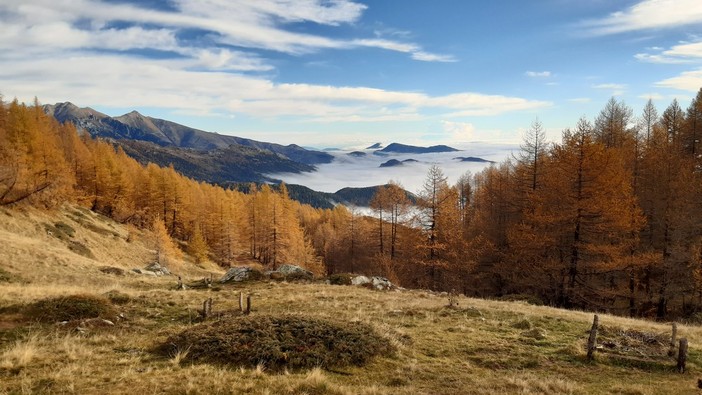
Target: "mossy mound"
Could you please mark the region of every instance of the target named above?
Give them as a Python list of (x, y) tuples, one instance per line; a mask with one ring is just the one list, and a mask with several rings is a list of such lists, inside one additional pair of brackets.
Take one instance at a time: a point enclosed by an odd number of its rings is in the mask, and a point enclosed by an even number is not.
[(248, 317), (229, 317), (216, 322), (200, 324), (171, 337), (162, 345), (157, 348), (157, 352), (166, 356), (171, 356), (178, 352), (188, 352), (183, 361), (198, 362), (251, 367), (262, 365), (269, 370), (278, 371), (284, 369), (300, 369), (317, 367), (326, 368), (354, 365), (361, 366), (377, 355), (387, 355), (394, 352), (394, 348), (387, 339), (380, 336), (369, 326), (359, 323), (340, 323), (314, 318), (295, 316), (250, 316)]
[(48, 298), (38, 301), (29, 306), (26, 313), (28, 318), (44, 322), (57, 322), (68, 321), (91, 318), (111, 318), (115, 316), (116, 312), (109, 300), (103, 297), (84, 294)]

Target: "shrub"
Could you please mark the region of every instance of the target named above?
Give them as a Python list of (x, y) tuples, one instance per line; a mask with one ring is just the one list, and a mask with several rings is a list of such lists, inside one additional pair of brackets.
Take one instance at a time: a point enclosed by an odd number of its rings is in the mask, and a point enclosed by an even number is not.
[(69, 241), (68, 244), (68, 249), (75, 253), (91, 259), (95, 259), (95, 258), (92, 252), (88, 247), (81, 243), (76, 241)]
[(52, 322), (69, 321), (88, 318), (107, 317), (113, 317), (116, 313), (110, 301), (102, 297), (84, 294), (78, 295), (62, 296), (40, 300), (32, 304), (27, 311), (28, 317), (43, 322)]
[(329, 278), (330, 284), (335, 285), (351, 285), (352, 281), (353, 275), (348, 273), (338, 273), (336, 274), (332, 274)]
[(363, 365), (376, 355), (390, 354), (395, 350), (387, 339), (380, 336), (369, 326), (359, 323), (337, 323), (321, 319), (296, 316), (250, 316), (246, 317), (228, 317), (219, 321), (197, 325), (169, 338), (165, 343), (155, 349), (158, 353), (169, 356), (188, 349), (185, 361), (192, 361), (253, 367), (262, 364), (269, 370), (296, 369), (318, 367), (326, 368), (350, 365)]

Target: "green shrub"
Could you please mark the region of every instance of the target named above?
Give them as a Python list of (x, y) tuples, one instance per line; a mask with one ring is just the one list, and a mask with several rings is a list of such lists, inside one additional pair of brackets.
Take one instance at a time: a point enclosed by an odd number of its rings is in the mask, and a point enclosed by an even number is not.
[(106, 318), (112, 318), (116, 313), (110, 301), (103, 297), (92, 295), (81, 294), (77, 295), (63, 296), (44, 299), (36, 302), (29, 306), (27, 313), (28, 317), (43, 322), (57, 322), (99, 317)]
[(230, 317), (211, 323), (204, 323), (188, 329), (170, 338), (155, 351), (168, 357), (180, 351), (188, 350), (185, 361), (254, 367), (262, 363), (268, 370), (296, 369), (318, 367), (326, 368), (350, 365), (363, 365), (376, 355), (390, 354), (395, 351), (388, 340), (380, 336), (369, 326), (359, 323), (338, 323), (315, 318), (295, 316), (249, 316), (245, 317)]

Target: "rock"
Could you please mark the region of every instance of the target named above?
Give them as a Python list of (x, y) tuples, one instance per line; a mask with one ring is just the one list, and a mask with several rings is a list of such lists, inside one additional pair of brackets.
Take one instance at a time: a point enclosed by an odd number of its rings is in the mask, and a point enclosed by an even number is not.
[(133, 268), (135, 269), (132, 269), (132, 273), (133, 272), (137, 274), (142, 274), (142, 270), (137, 268)]
[(161, 265), (157, 262), (154, 262), (142, 269), (148, 272), (151, 272), (158, 276), (163, 275), (169, 275), (171, 274), (169, 270), (165, 267)]
[(313, 273), (299, 266), (295, 265), (287, 264), (283, 264), (278, 267), (277, 272), (281, 273), (285, 278), (287, 280), (310, 280), (314, 277)]
[(234, 267), (230, 268), (220, 280), (219, 279), (220, 283), (235, 282), (239, 282), (251, 280), (256, 280), (260, 279), (264, 275), (259, 271), (255, 270), (249, 267)]
[(354, 277), (351, 280), (351, 284), (354, 285), (362, 285), (369, 284), (371, 281), (371, 279), (365, 276), (361, 275)]
[(372, 287), (377, 290), (389, 290), (395, 287), (394, 286), (388, 279), (387, 279), (383, 277), (375, 276), (371, 278), (371, 281)]

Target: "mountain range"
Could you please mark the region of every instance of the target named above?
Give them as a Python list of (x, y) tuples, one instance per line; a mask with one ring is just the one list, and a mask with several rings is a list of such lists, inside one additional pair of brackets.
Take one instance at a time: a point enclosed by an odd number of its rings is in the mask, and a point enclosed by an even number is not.
[(444, 145), (438, 145), (427, 147), (408, 145), (397, 143), (392, 143), (383, 148), (375, 152), (387, 154), (389, 153), (416, 154), (437, 153), (452, 152), (456, 152), (460, 150)]
[[(52, 105), (43, 105), (44, 111), (61, 122), (72, 122), (78, 129), (86, 131), (93, 136), (121, 140), (135, 140), (153, 143), (162, 147), (173, 147), (208, 152), (226, 149), (232, 150), (244, 147), (276, 154), (281, 158), (307, 165), (329, 163), (333, 160), (333, 156), (324, 152), (309, 150), (293, 144), (287, 146), (209, 132), (192, 128), (169, 121), (151, 117), (145, 116), (135, 111), (116, 117), (112, 117), (90, 108), (80, 108), (69, 102)], [(253, 152), (247, 149), (246, 153)]]
[[(71, 122), (82, 132), (88, 132), (91, 136), (106, 139), (142, 164), (151, 162), (165, 167), (171, 165), (179, 172), (194, 179), (240, 189), (248, 188), (248, 183), (274, 183), (278, 182), (265, 174), (290, 172), (295, 173), (315, 171), (315, 164), (330, 163), (335, 157), (325, 152), (306, 149), (296, 145), (281, 145), (203, 131), (169, 121), (142, 115), (136, 110), (118, 117), (112, 117), (90, 108), (81, 108), (69, 102), (43, 106), (44, 111), (62, 123)], [(335, 193), (318, 192), (301, 185), (287, 185), (291, 198), (318, 208), (331, 208), (338, 203), (368, 206), (378, 186), (362, 188), (345, 188)]]

